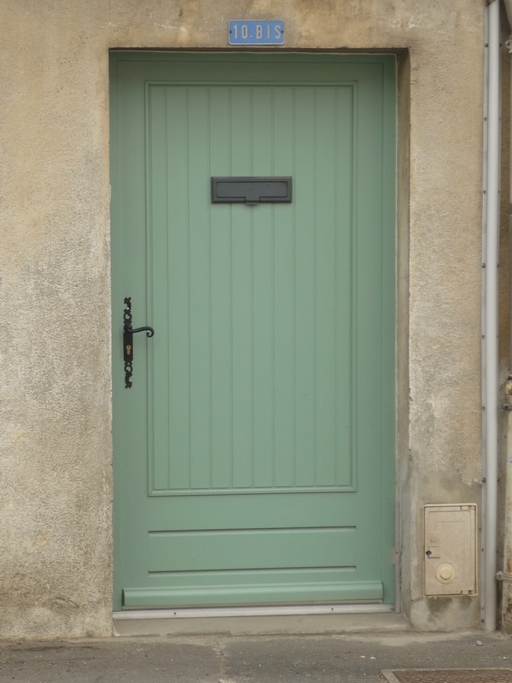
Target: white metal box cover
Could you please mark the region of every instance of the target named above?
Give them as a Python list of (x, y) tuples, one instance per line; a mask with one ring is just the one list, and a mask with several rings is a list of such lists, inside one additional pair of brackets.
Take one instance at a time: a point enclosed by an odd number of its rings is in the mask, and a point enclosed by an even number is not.
[(475, 595), (477, 591), (477, 506), (473, 504), (462, 504), (458, 505), (424, 505), (424, 537), (425, 595)]

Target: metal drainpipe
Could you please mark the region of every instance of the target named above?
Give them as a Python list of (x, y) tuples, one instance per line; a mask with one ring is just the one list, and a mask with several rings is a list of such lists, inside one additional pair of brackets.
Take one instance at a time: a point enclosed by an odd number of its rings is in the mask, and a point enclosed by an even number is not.
[[(506, 475), (504, 534), (504, 546), (503, 569), (497, 573), (498, 579), (502, 581), (501, 623), (503, 632), (512, 632), (512, 414), (511, 410), (512, 404), (512, 348), (509, 353), (509, 369), (506, 390), (508, 402), (507, 424)], [(504, 0), (509, 24), (512, 29), (512, 0)], [(506, 44), (510, 54), (512, 54), (512, 35)], [(511, 168), (509, 197), (512, 203), (512, 168)], [(511, 202), (511, 221), (510, 226), (512, 235), (512, 204)]]
[(500, 194), (500, 27), (499, 0), (494, 0), (487, 6), (487, 32), (486, 49), (487, 53), (486, 96), (486, 149), (484, 153), (484, 260), (485, 274), (484, 278), (483, 345), (484, 423), (485, 461), (483, 532), (484, 563), (482, 567), (483, 589), (484, 629), (493, 632), (496, 628), (497, 604), (496, 562), (497, 542), (498, 415), (499, 403), (498, 353), (498, 281)]

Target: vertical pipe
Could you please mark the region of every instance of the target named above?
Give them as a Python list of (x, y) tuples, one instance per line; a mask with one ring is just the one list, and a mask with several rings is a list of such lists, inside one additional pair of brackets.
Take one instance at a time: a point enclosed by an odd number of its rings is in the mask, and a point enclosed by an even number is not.
[[(503, 581), (502, 588), (501, 611), (501, 629), (507, 633), (512, 633), (512, 410), (512, 346), (509, 350), (508, 366), (509, 370), (506, 386), (506, 398), (508, 403), (507, 428), (505, 503), (503, 568), (498, 577)], [(509, 230), (509, 240), (512, 235), (512, 167), (509, 182), (510, 217)], [(504, 0), (509, 25), (512, 30), (512, 0)], [(509, 54), (512, 54), (512, 37), (511, 35), (506, 44)], [(512, 111), (512, 83), (511, 81), (510, 97), (510, 111)], [(512, 329), (509, 336), (512, 345)], [(512, 146), (510, 157), (512, 160)], [(512, 133), (510, 139), (512, 144)], [(510, 283), (512, 287), (512, 277)]]
[(483, 569), (484, 575), (484, 627), (486, 631), (494, 631), (496, 627), (497, 594), (496, 579), (497, 526), (498, 428), (498, 286), (500, 175), (500, 31), (499, 0), (494, 0), (488, 7), (488, 24), (489, 28), (488, 51), (488, 118), (487, 127), (488, 141), (487, 174), (485, 282), (485, 312), (484, 316), (485, 358), (485, 524), (484, 529), (485, 557)]
[[(507, 450), (506, 473), (505, 508), (504, 531), (504, 546), (503, 569), (497, 575), (502, 582), (501, 617), (501, 628), (504, 633), (512, 633), (512, 413), (509, 408), (507, 415)], [(509, 384), (510, 378), (507, 383)]]

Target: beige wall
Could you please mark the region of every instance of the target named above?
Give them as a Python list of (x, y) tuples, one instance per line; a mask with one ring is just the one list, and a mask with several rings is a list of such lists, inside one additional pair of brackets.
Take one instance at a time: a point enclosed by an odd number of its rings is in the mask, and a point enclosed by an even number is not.
[(401, 129), (399, 391), (399, 481), (404, 539), (402, 556), (403, 606), (417, 629), (466, 628), (479, 625), (478, 597), (423, 599), (420, 508), (423, 503), (479, 502), (481, 472), (480, 353), (483, 24), (485, 0), (104, 0), (0, 0), (0, 83), (1, 337), (0, 342), (2, 418), (0, 520), (0, 635), (18, 637), (103, 635), (111, 633), (111, 540), (110, 321), (109, 276), (108, 52), (109, 48), (226, 48), (228, 18), (277, 18), (285, 20), (288, 48), (361, 49), (409, 49), (409, 58), (401, 57)]

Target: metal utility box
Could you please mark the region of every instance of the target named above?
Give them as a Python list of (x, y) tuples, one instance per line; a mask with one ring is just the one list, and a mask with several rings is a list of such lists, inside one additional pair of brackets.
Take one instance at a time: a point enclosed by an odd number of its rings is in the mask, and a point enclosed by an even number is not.
[(424, 505), (424, 588), (426, 596), (453, 595), (477, 595), (477, 504), (460, 504), (458, 505)]

